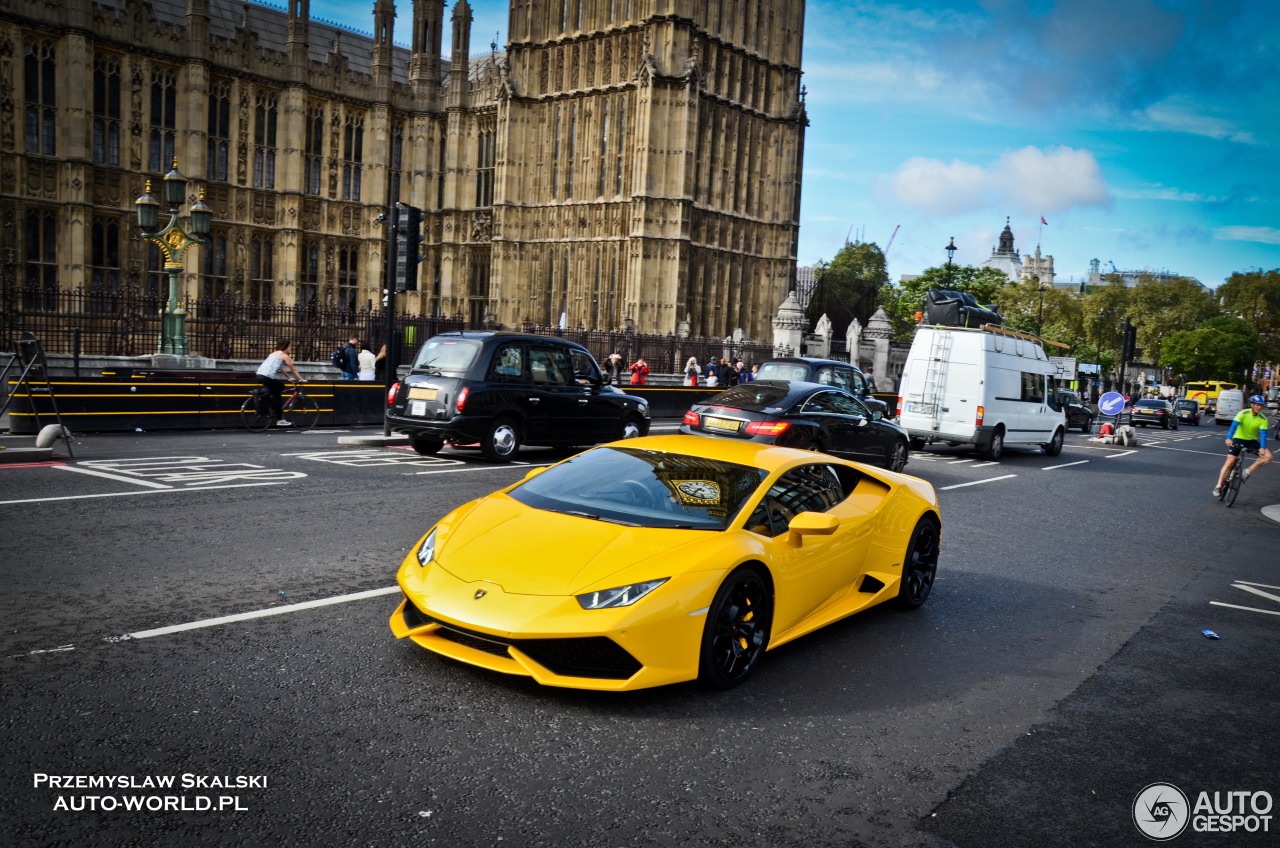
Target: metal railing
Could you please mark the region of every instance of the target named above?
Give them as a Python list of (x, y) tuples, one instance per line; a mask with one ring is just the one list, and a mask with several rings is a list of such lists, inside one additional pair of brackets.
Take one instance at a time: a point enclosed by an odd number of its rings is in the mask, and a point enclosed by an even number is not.
[[(30, 287), (7, 290), (0, 299), (0, 350), (26, 331), (39, 338), (47, 354), (134, 357), (155, 354), (160, 337), (165, 297), (128, 288), (113, 290), (64, 290), (57, 288)], [(346, 309), (313, 304), (296, 306), (253, 302), (230, 296), (185, 300), (187, 335), (192, 354), (215, 359), (262, 359), (283, 338), (291, 339), (295, 360), (325, 362), (333, 349), (354, 335), (376, 351), (386, 340), (385, 313), (368, 309)], [(704, 365), (711, 355), (756, 365), (775, 355), (770, 344), (747, 341), (605, 330), (563, 329), (524, 323), (518, 331), (566, 338), (586, 346), (602, 365), (613, 351), (622, 355), (625, 366), (643, 356), (652, 373), (682, 373), (690, 355)], [(399, 312), (395, 317), (396, 335), (404, 350), (398, 361), (408, 363), (422, 342), (439, 333), (473, 329), (461, 314), (442, 317)]]

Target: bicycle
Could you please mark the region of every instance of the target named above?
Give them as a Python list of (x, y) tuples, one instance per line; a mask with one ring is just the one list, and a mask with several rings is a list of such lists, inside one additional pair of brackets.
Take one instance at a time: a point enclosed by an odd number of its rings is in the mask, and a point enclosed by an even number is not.
[[(283, 398), (281, 418), (289, 421), (293, 429), (300, 431), (308, 430), (317, 423), (319, 412), (318, 403), (306, 395), (300, 384), (293, 384), (289, 397)], [(242, 405), (240, 411), (243, 427), (252, 432), (262, 432), (270, 428), (274, 422), (270, 406), (270, 396), (266, 387), (258, 387)]]
[(1244, 453), (1250, 454), (1256, 457), (1260, 454), (1257, 449), (1250, 449), (1246, 448), (1239, 456), (1229, 472), (1226, 480), (1220, 489), (1219, 500), (1225, 502), (1228, 508), (1232, 506), (1236, 499), (1245, 476), (1243, 472), (1245, 463)]

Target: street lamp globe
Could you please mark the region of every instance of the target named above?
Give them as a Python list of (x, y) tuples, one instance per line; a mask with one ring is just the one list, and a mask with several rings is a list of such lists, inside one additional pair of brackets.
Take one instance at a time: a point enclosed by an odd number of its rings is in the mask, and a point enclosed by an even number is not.
[(139, 227), (144, 234), (149, 234), (155, 232), (158, 225), (158, 212), (159, 202), (151, 193), (151, 184), (148, 180), (143, 194), (136, 199), (135, 203)]
[(957, 248), (954, 242), (954, 235), (949, 239), (949, 244), (943, 249), (946, 251), (948, 258), (946, 269), (946, 276), (948, 287), (952, 287), (952, 261)]
[(211, 234), (213, 211), (204, 201), (204, 193), (203, 188), (197, 201), (190, 208), (192, 235), (197, 240), (204, 240)]
[(178, 169), (175, 161), (172, 170), (163, 177), (165, 199), (170, 209), (175, 209), (181, 205), (186, 197), (186, 188), (188, 180)]

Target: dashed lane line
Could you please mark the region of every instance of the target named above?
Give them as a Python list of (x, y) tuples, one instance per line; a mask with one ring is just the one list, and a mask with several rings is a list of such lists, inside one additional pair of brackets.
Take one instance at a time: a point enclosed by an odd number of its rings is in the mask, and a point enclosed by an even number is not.
[(1081, 461), (1072, 462), (1059, 465), (1049, 466), (1042, 468), (1042, 470), (1051, 470), (1079, 465), (1086, 464), (1091, 460), (1079, 460)]
[(943, 491), (982, 484), (1005, 479), (1009, 479), (1018, 476), (1013, 474), (999, 476), (981, 480), (941, 487), (938, 491)]

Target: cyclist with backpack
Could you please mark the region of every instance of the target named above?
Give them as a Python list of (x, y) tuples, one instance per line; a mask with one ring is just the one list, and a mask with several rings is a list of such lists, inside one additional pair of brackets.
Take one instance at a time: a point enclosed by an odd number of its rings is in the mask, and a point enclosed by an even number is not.
[(297, 382), (306, 382), (298, 371), (289, 353), (292, 340), (280, 339), (272, 351), (259, 366), (256, 373), (258, 382), (265, 387), (269, 395), (270, 412), (277, 426), (291, 426), (290, 422), (282, 419), (282, 394), (286, 385), (277, 375), (291, 371)]
[(1266, 446), (1269, 422), (1263, 413), (1265, 406), (1265, 398), (1259, 394), (1254, 394), (1248, 398), (1250, 408), (1242, 410), (1233, 419), (1225, 442), (1230, 452), (1220, 472), (1217, 484), (1213, 492), (1214, 497), (1218, 497), (1232, 467), (1239, 459), (1241, 453), (1245, 450), (1257, 450), (1259, 457), (1248, 469), (1244, 470), (1242, 479), (1246, 480), (1258, 469), (1271, 461), (1272, 453)]

